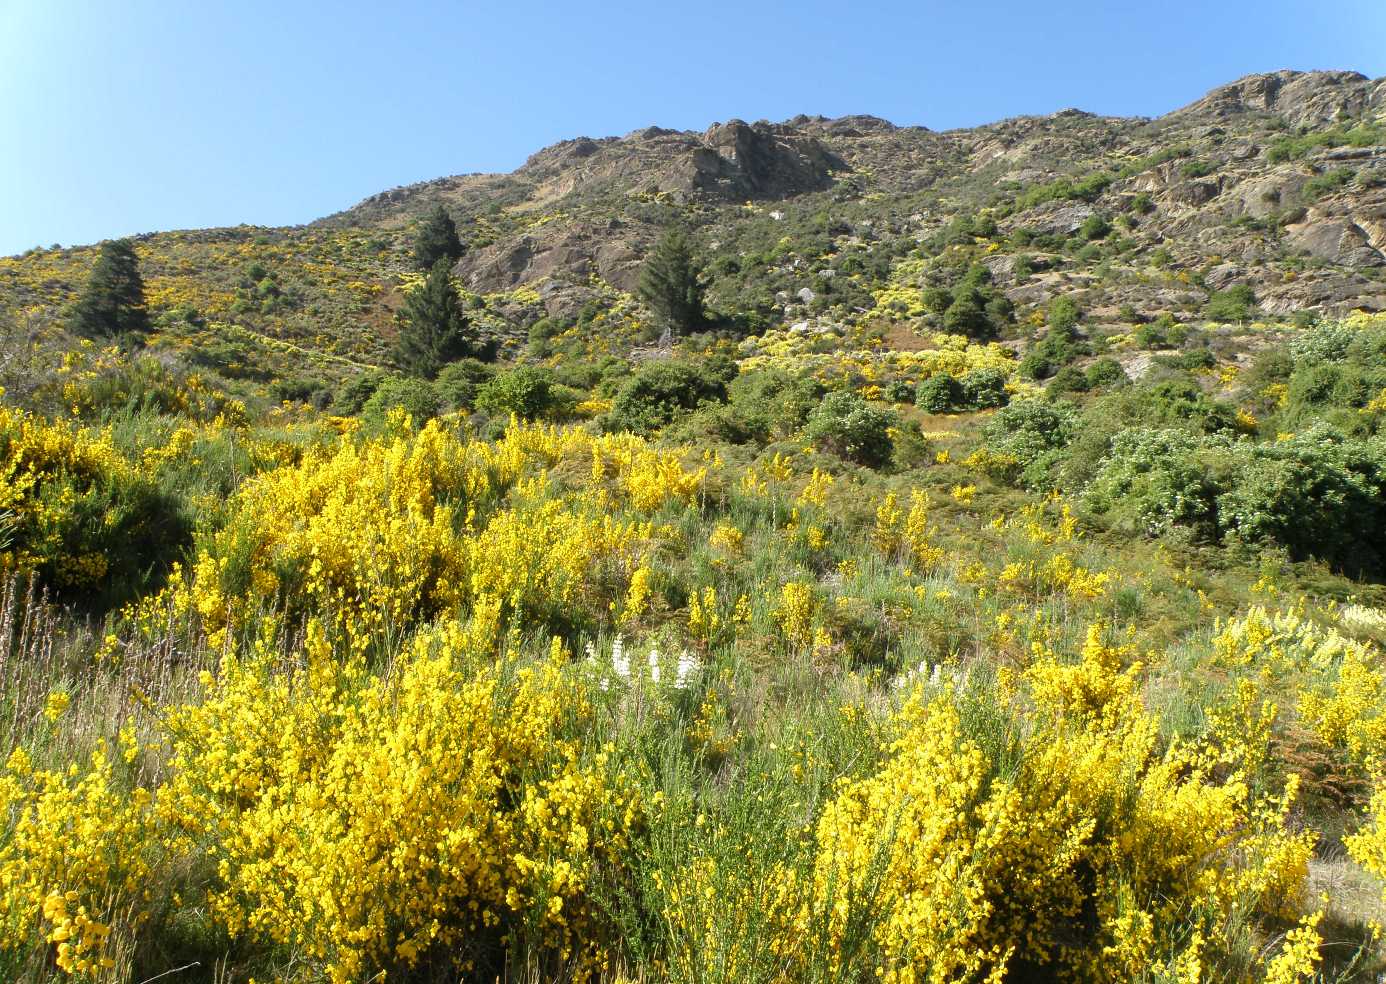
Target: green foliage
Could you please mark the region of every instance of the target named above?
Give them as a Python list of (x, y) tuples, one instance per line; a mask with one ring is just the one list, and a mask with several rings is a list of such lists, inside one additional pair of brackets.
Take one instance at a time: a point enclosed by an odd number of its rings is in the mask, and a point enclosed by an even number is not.
[(104, 242), (83, 293), (73, 307), (71, 313), (73, 328), (78, 334), (96, 338), (116, 338), (147, 330), (149, 326), (143, 283), (136, 254), (130, 241), (122, 239)]
[(694, 253), (690, 238), (680, 226), (670, 226), (644, 261), (636, 293), (665, 326), (676, 332), (700, 331), (706, 324), (704, 301), (705, 289), (701, 281), (701, 267)]
[(1031, 187), (1017, 197), (1016, 204), (1019, 209), (1027, 209), (1054, 200), (1078, 200), (1088, 202), (1095, 201), (1117, 177), (1103, 170), (1086, 175), (1075, 182), (1068, 178), (1062, 178), (1050, 183)]
[(620, 389), (605, 422), (609, 429), (648, 434), (669, 424), (678, 412), (692, 410), (706, 402), (720, 402), (726, 399), (728, 381), (735, 373), (734, 365), (709, 361), (698, 363), (675, 361), (658, 361), (646, 365)]
[(1342, 190), (1351, 183), (1356, 174), (1353, 169), (1341, 168), (1328, 171), (1315, 176), (1306, 182), (1302, 189), (1302, 196), (1307, 201), (1314, 201)]
[(1090, 241), (1100, 240), (1106, 237), (1112, 228), (1110, 220), (1103, 213), (1094, 213), (1086, 218), (1079, 229), (1079, 236), (1085, 240)]
[(946, 374), (938, 374), (919, 382), (916, 391), (916, 405), (930, 413), (947, 413), (960, 407), (963, 401), (963, 389), (961, 383), (953, 376)]
[(1076, 302), (1069, 295), (1061, 295), (1054, 298), (1050, 303), (1047, 314), (1046, 322), (1050, 328), (1056, 328), (1062, 331), (1075, 327), (1081, 316), (1081, 312)]
[(944, 413), (995, 408), (1006, 405), (1009, 398), (1005, 388), (1007, 375), (998, 369), (977, 369), (968, 372), (959, 379), (945, 373), (932, 376), (918, 383), (915, 395), (915, 404), (930, 413)]
[(1318, 557), (1357, 575), (1380, 573), (1386, 556), (1386, 514), (1382, 506), (1386, 483), (1382, 444), (1350, 441), (1326, 427), (1318, 426), (1285, 441), (1239, 446), (1233, 471), (1218, 501), (1218, 522), (1225, 532), (1247, 542), (1283, 545), (1295, 558)]
[(739, 375), (729, 383), (728, 390), (731, 406), (747, 433), (762, 443), (787, 438), (802, 428), (807, 421), (810, 413), (821, 402), (825, 389), (817, 380), (781, 369), (764, 369)]
[(1078, 340), (1075, 327), (1080, 315), (1077, 305), (1069, 296), (1062, 295), (1051, 301), (1047, 317), (1048, 329), (1042, 336), (1029, 346), (1018, 367), (1018, 372), (1025, 377), (1038, 380), (1050, 378), (1062, 367), (1070, 363), (1085, 351), (1086, 347)]
[(438, 414), (440, 408), (438, 397), (429, 381), (413, 377), (391, 376), (382, 380), (364, 404), (360, 415), (370, 429), (378, 430), (384, 426), (391, 410), (402, 410), (409, 415), (415, 428), (420, 427)]
[(405, 303), (404, 320), (396, 345), (396, 361), (410, 373), (428, 379), (435, 377), (444, 365), (458, 359), (478, 354), (484, 349), (475, 341), (450, 276), (450, 265), (447, 260), (438, 260), (430, 270), (424, 284), (409, 294)]
[(513, 414), (524, 420), (540, 419), (557, 411), (561, 405), (561, 395), (556, 389), (551, 370), (534, 366), (519, 366), (497, 373), (492, 379), (481, 386), (476, 395), (476, 408), (494, 417), (504, 417)]
[(1207, 318), (1215, 321), (1234, 322), (1248, 320), (1254, 311), (1256, 300), (1252, 287), (1245, 284), (1235, 284), (1223, 290), (1213, 292), (1205, 306), (1204, 313)]
[(367, 402), (389, 375), (385, 372), (372, 370), (360, 372), (346, 379), (339, 387), (334, 396), (332, 407), (335, 413), (348, 416), (359, 414)]
[(1012, 402), (989, 419), (983, 429), (984, 446), (993, 454), (1012, 457), (1018, 464), (1020, 482), (1029, 488), (1042, 489), (1052, 487), (1054, 469), (1061, 459), (1063, 451), (1076, 434), (1079, 418), (1076, 408), (1068, 402), (1027, 399)]
[(444, 366), (433, 383), (433, 388), (442, 406), (450, 411), (474, 408), (480, 388), (494, 377), (496, 371), (493, 367), (475, 359), (462, 359)]
[(1088, 385), (1086, 375), (1074, 365), (1070, 364), (1064, 366), (1057, 371), (1050, 380), (1046, 388), (1047, 394), (1052, 397), (1068, 393), (1081, 393), (1087, 391)]
[(452, 217), (440, 203), (434, 207), (420, 224), (414, 246), (414, 259), (417, 269), (430, 272), (439, 262), (445, 262), (449, 269), (462, 255), (464, 250)]
[(871, 467), (879, 467), (890, 462), (892, 450), (890, 431), (899, 422), (894, 412), (875, 408), (856, 393), (841, 391), (830, 394), (810, 413), (805, 431), (806, 437), (821, 449), (850, 461)]
[(1109, 453), (1084, 492), (1084, 505), (1094, 514), (1105, 519), (1113, 528), (1150, 535), (1162, 535), (1180, 527), (1201, 538), (1211, 538), (1217, 533), (1215, 488), (1194, 456), (1204, 447), (1200, 438), (1185, 431), (1170, 429), (1133, 428), (1116, 435)]
[(1270, 143), (1265, 152), (1268, 162), (1281, 163), (1302, 158), (1315, 149), (1347, 145), (1358, 147), (1372, 146), (1386, 141), (1386, 126), (1380, 123), (1366, 122), (1348, 129), (1340, 126), (1279, 138)]
[(1096, 360), (1088, 366), (1084, 372), (1087, 389), (1104, 389), (1127, 385), (1130, 381), (1125, 371), (1117, 360), (1109, 357), (1104, 357)]

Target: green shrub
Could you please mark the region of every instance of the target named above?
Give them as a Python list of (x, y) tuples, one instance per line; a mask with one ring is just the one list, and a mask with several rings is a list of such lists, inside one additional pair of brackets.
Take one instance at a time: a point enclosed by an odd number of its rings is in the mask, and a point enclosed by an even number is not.
[(414, 428), (420, 427), (439, 413), (439, 401), (433, 387), (428, 381), (415, 377), (392, 376), (383, 380), (362, 407), (360, 415), (369, 428), (376, 429), (383, 427), (391, 410), (402, 409), (411, 417)]
[(619, 391), (604, 424), (610, 429), (648, 434), (670, 423), (678, 412), (692, 410), (706, 402), (721, 402), (727, 397), (727, 383), (734, 370), (728, 371), (724, 365), (708, 360), (701, 362), (663, 361), (651, 363), (643, 367)]
[(1348, 185), (1356, 175), (1355, 170), (1343, 168), (1326, 172), (1310, 179), (1304, 184), (1301, 194), (1306, 201), (1312, 201), (1340, 191)]
[(916, 389), (915, 401), (916, 405), (927, 412), (936, 414), (947, 413), (956, 409), (964, 402), (964, 392), (961, 383), (954, 377), (945, 373), (941, 373), (930, 377), (920, 382)]
[(1052, 396), (1060, 395), (1066, 393), (1078, 393), (1085, 392), (1089, 388), (1085, 374), (1075, 366), (1070, 364), (1059, 369), (1051, 379), (1046, 388), (1047, 393)]
[(1118, 529), (1154, 536), (1169, 533), (1177, 527), (1188, 529), (1197, 537), (1212, 538), (1217, 534), (1216, 490), (1196, 456), (1203, 446), (1200, 438), (1181, 430), (1136, 428), (1121, 432), (1113, 439), (1110, 451), (1083, 494), (1084, 507)]
[(886, 400), (893, 403), (905, 403), (914, 401), (916, 394), (916, 387), (912, 386), (907, 379), (896, 379), (889, 382), (883, 389), (883, 395)]
[(476, 408), (494, 417), (505, 417), (512, 414), (524, 420), (538, 419), (551, 413), (556, 407), (557, 401), (552, 374), (548, 369), (531, 366), (520, 366), (498, 373), (479, 388), (476, 395)]
[(991, 368), (969, 370), (960, 380), (963, 392), (963, 401), (966, 406), (973, 409), (990, 409), (1003, 406), (1010, 400), (1005, 388), (1007, 376), (1003, 370)]
[(1038, 380), (1047, 379), (1082, 354), (1084, 347), (1078, 340), (1075, 332), (1065, 312), (1058, 324), (1054, 324), (1027, 349), (1018, 366), (1019, 375)]
[(1386, 545), (1386, 521), (1381, 499), (1386, 488), (1381, 444), (1352, 441), (1321, 425), (1296, 435), (1290, 440), (1248, 446), (1238, 458), (1228, 487), (1218, 499), (1218, 519), (1225, 532), (1245, 541), (1283, 545), (1296, 560), (1314, 556), (1356, 574), (1380, 572)]
[(1054, 469), (1061, 459), (1063, 451), (1077, 433), (1078, 415), (1073, 405), (1065, 402), (1027, 399), (1012, 402), (998, 411), (982, 429), (986, 448), (996, 454), (1013, 457), (1020, 465), (1020, 482), (1030, 488), (1046, 488), (1052, 485)]
[(898, 423), (896, 413), (873, 407), (856, 393), (841, 391), (830, 394), (810, 413), (805, 431), (806, 437), (822, 450), (835, 454), (847, 460), (872, 467), (878, 467), (889, 462), (892, 450), (890, 431)]
[(1235, 322), (1249, 320), (1255, 307), (1255, 297), (1251, 286), (1243, 284), (1237, 284), (1222, 290), (1213, 292), (1205, 306), (1204, 313), (1207, 318), (1214, 321)]
[(789, 437), (803, 427), (812, 411), (820, 402), (825, 391), (821, 383), (809, 377), (794, 374), (782, 369), (763, 369), (737, 376), (728, 386), (728, 393), (732, 407), (755, 439), (762, 442)]
[(352, 416), (360, 413), (369, 399), (386, 379), (390, 378), (387, 373), (380, 371), (365, 371), (346, 380), (338, 387), (332, 405), (334, 411), (341, 415)]
[(1101, 389), (1127, 385), (1130, 381), (1125, 371), (1117, 360), (1109, 357), (1103, 357), (1090, 364), (1085, 371), (1087, 389)]
[(1141, 384), (1124, 390), (1113, 407), (1122, 420), (1133, 425), (1189, 429), (1208, 434), (1235, 430), (1237, 426), (1235, 408), (1208, 396), (1197, 382), (1183, 375), (1169, 378), (1142, 380)]
[(1079, 229), (1079, 235), (1085, 240), (1090, 242), (1102, 239), (1111, 231), (1111, 224), (1107, 217), (1100, 213), (1094, 213), (1084, 220)]
[(442, 407), (448, 410), (470, 409), (474, 407), (481, 387), (491, 380), (495, 374), (494, 368), (476, 359), (463, 359), (444, 366), (433, 383), (433, 388)]
[(1132, 338), (1135, 344), (1141, 349), (1159, 349), (1166, 348), (1170, 345), (1166, 326), (1157, 320), (1156, 322), (1147, 323), (1142, 325), (1133, 333)]

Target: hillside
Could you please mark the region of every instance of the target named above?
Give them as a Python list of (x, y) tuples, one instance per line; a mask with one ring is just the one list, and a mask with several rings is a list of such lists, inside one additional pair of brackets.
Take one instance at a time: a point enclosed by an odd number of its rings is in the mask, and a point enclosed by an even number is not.
[[(385, 192), (305, 227), (175, 231), (0, 259), (0, 980), (36, 984), (330, 984), (994, 982), (1373, 984), (1386, 976), (1386, 129), (1386, 82), (1347, 72), (1280, 72), (1243, 78), (1159, 119), (1107, 119), (1075, 110), (941, 133), (858, 115), (573, 139), (538, 152), (511, 175), (461, 175)], [(456, 263), (418, 264), (415, 246), (453, 218), (466, 245)], [(664, 271), (675, 295), (638, 291), (640, 275)]]
[[(469, 248), (456, 273), (477, 298), (479, 320), (516, 345), (540, 316), (571, 322), (587, 306), (624, 311), (641, 259), (663, 225), (676, 218), (692, 223), (712, 263), (712, 299), (726, 317), (759, 327), (800, 322), (848, 327), (872, 311), (920, 328), (916, 289), (946, 278), (959, 248), (983, 258), (1022, 322), (1055, 295), (1070, 295), (1098, 323), (1119, 321), (1124, 304), (1148, 317), (1198, 318), (1212, 290), (1246, 283), (1265, 316), (1283, 319), (1303, 310), (1330, 314), (1386, 309), (1386, 134), (1378, 118), (1386, 105), (1386, 82), (1347, 72), (1277, 73), (1244, 78), (1155, 120), (1102, 118), (1074, 110), (940, 133), (866, 117), (798, 118), (780, 124), (729, 122), (700, 133), (645, 129), (621, 138), (573, 139), (538, 152), (511, 175), (461, 175), (385, 192), (302, 229), (239, 228), (151, 234), (138, 239), (152, 310), (206, 367), (230, 375), (271, 375), (285, 363), (265, 347), (285, 341), (317, 355), (322, 372), (349, 371), (338, 359), (385, 365), (408, 268), (411, 231), (421, 213), (442, 202), (458, 220)], [(75, 296), (94, 254), (88, 247), (38, 251), (0, 261), (0, 304), (55, 313)], [(185, 316), (238, 327), (231, 333), (189, 330)], [(1096, 214), (1110, 227), (1098, 236), (1083, 224)]]

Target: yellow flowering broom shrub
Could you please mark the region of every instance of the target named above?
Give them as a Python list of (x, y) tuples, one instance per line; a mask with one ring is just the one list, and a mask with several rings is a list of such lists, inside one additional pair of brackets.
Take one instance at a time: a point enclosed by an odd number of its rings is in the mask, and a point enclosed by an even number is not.
[(119, 453), (108, 432), (94, 432), (65, 421), (52, 422), (0, 405), (0, 515), (10, 516), (9, 535), (0, 545), (0, 571), (37, 572), (47, 584), (73, 597), (109, 604), (129, 597), (157, 576), (189, 537), (188, 523), (176, 505)]
[[(182, 597), (213, 631), (244, 624), (255, 612), (285, 606), (298, 611), (331, 612), (358, 650), (380, 637), (487, 598), (499, 599), (507, 611), (547, 619), (575, 615), (574, 601), (586, 601), (586, 611), (599, 612), (626, 592), (652, 528), (640, 519), (619, 520), (611, 508), (622, 501), (641, 514), (671, 501), (688, 503), (701, 489), (704, 471), (687, 472), (676, 457), (627, 435), (595, 438), (579, 430), (516, 424), (495, 444), (460, 437), (433, 420), (416, 435), (405, 432), (359, 443), (345, 440), (333, 449), (310, 451), (302, 461), (252, 478), (237, 493), (232, 520), (203, 547)], [(589, 488), (568, 496), (546, 477), (565, 461), (590, 461)]]
[[(913, 697), (899, 714), (897, 735), (878, 773), (844, 782), (816, 825), (816, 857), (806, 883), (794, 887), (803, 899), (783, 937), (784, 954), (825, 952), (835, 973), (865, 966), (886, 982), (998, 980), (1039, 975), (1062, 980), (1125, 981), (1194, 946), (1210, 952), (1236, 944), (1229, 930), (1243, 917), (1277, 915), (1303, 898), (1312, 835), (1291, 833), (1284, 822), (1292, 790), (1279, 797), (1256, 796), (1213, 745), (1160, 747), (1155, 720), (1142, 707), (1134, 668), (1120, 670), (1121, 653), (1103, 645), (1094, 630), (1077, 666), (1046, 657), (1026, 672), (1031, 711), (1026, 730), (999, 744), (969, 737), (953, 699)], [(1198, 963), (1197, 948), (1184, 962)]]
[(50, 958), (62, 972), (97, 979), (108, 979), (128, 952), (151, 904), (146, 888), (160, 856), (162, 840), (148, 792), (140, 788), (128, 794), (114, 778), (111, 759), (99, 749), (85, 762), (62, 771), (37, 768), (23, 749), (13, 752), (0, 775), (0, 958), (28, 953), (31, 965)]
[(337, 660), (319, 629), (311, 630), (303, 667), (288, 673), (273, 673), (262, 655), (229, 660), (203, 703), (178, 709), (172, 721), (174, 776), (160, 804), (218, 865), (211, 911), (233, 936), (247, 935), (282, 946), (307, 968), (304, 979), (362, 980), (392, 968), (409, 968), (426, 957), (462, 972), (490, 961), (505, 947), (523, 947), (584, 974), (601, 964), (604, 926), (586, 891), (594, 868), (619, 856), (639, 807), (604, 753), (589, 754), (564, 731), (587, 713), (582, 694), (562, 675), (560, 650), (533, 664), (513, 657), (494, 662), (465, 655), (475, 644), (454, 624), (420, 635), (387, 676), (368, 675), (357, 662)]

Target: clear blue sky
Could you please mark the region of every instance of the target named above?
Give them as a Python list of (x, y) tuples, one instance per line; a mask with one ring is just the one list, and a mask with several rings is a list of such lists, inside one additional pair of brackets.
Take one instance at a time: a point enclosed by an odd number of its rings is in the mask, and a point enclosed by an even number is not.
[(0, 0), (0, 255), (50, 243), (76, 244), (145, 231), (233, 224), (294, 224), (332, 213), (382, 189), (447, 174), (514, 169), (530, 152), (564, 137), (619, 134), (650, 124), (701, 129), (713, 121), (865, 113), (941, 129), (1075, 106), (1099, 113), (1158, 115), (1244, 73), (1285, 68), (1342, 68), (1386, 76), (1386, 4), (1381, 0), (1168, 0), (1159, 4), (1022, 0), (761, 3), (706, 0), (691, 3), (505, 0), (486, 2), (309, 3), (292, 0)]

